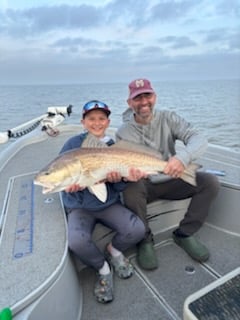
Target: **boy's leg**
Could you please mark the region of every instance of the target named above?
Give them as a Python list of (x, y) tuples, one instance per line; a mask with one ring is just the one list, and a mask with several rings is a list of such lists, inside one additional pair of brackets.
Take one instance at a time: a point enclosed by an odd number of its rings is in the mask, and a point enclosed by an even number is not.
[(93, 267), (97, 272), (97, 280), (95, 284), (94, 290), (94, 294), (98, 302), (103, 303), (107, 303), (113, 301), (113, 275), (103, 254), (98, 248), (92, 240), (92, 233), (96, 223), (96, 220), (93, 214), (82, 209), (75, 209), (71, 210), (68, 210), (68, 235), (69, 247), (72, 252), (84, 263), (88, 266)]
[(135, 214), (120, 204), (115, 204), (108, 208), (102, 210), (101, 215), (99, 219), (103, 224), (117, 232), (116, 233), (113, 238), (111, 243), (106, 246), (105, 254), (108, 260), (113, 267), (119, 278), (126, 279), (133, 275), (133, 267), (127, 258), (123, 255), (123, 251), (124, 251), (139, 242), (144, 236), (145, 232), (145, 228), (143, 222)]
[(116, 232), (112, 240), (112, 245), (121, 252), (126, 250), (140, 241), (144, 236), (145, 232), (145, 228), (143, 222), (135, 214), (119, 203), (120, 204), (115, 204), (110, 207), (103, 210), (101, 212), (98, 216), (98, 220), (102, 223)]
[(94, 215), (87, 212), (83, 209), (73, 209), (68, 211), (68, 237), (69, 247), (72, 252), (85, 264), (89, 266), (94, 268), (95, 270), (99, 270), (103, 266), (105, 259), (103, 254), (95, 244), (92, 240), (92, 233), (94, 229), (96, 222)]

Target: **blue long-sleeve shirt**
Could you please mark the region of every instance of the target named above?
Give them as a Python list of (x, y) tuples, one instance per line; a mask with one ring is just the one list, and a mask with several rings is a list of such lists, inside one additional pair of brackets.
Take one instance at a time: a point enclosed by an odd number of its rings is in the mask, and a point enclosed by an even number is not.
[[(120, 192), (125, 189), (126, 184), (125, 182), (111, 183), (106, 182), (107, 192), (107, 198), (106, 202), (102, 202), (86, 188), (81, 191), (75, 192), (68, 192), (62, 191), (62, 199), (65, 207), (70, 209), (79, 208), (83, 208), (89, 210), (95, 211), (97, 210), (101, 210), (110, 206), (115, 203), (120, 202)], [(65, 143), (60, 152), (60, 154), (73, 149), (80, 148), (88, 133), (82, 133), (71, 138)], [(111, 138), (106, 144), (109, 146), (115, 143)]]

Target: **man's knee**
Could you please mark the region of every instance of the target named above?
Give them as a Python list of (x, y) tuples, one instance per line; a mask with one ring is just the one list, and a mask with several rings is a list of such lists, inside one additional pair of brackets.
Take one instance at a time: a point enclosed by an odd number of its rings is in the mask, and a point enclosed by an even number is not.
[(209, 191), (207, 192), (213, 196), (211, 197), (215, 197), (219, 191), (220, 187), (220, 183), (217, 177), (211, 174), (207, 173), (201, 172), (198, 177), (199, 181), (200, 179), (200, 185), (201, 183), (203, 187)]
[(136, 202), (138, 198), (146, 198), (147, 196), (147, 194), (145, 186), (143, 181), (141, 180), (137, 182), (133, 182), (129, 183), (125, 190), (123, 192), (123, 197), (124, 203), (131, 203), (132, 201)]
[(214, 197), (218, 194), (220, 187), (220, 183), (217, 177), (211, 174), (208, 174), (207, 179), (206, 178), (207, 182), (206, 183), (209, 190), (209, 193), (210, 191), (213, 197)]

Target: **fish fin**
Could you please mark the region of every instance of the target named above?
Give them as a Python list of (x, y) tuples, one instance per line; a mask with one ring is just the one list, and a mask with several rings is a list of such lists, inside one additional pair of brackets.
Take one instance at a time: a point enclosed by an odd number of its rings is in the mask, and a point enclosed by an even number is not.
[(89, 191), (95, 195), (101, 202), (106, 202), (107, 198), (107, 188), (105, 183), (98, 183), (92, 186), (88, 187)]
[(81, 146), (82, 147), (87, 148), (85, 147), (90, 148), (104, 148), (108, 147), (105, 142), (101, 141), (101, 140), (89, 132), (83, 142)]
[(196, 179), (196, 172), (201, 166), (201, 165), (194, 163), (190, 163), (192, 164), (189, 164), (183, 173), (181, 177), (181, 179), (190, 184), (194, 186), (198, 185), (197, 184)]
[(124, 149), (137, 152), (137, 151), (154, 156), (158, 157), (161, 161), (163, 159), (162, 154), (154, 149), (148, 146), (125, 140), (120, 140), (111, 146), (111, 148), (117, 148)]

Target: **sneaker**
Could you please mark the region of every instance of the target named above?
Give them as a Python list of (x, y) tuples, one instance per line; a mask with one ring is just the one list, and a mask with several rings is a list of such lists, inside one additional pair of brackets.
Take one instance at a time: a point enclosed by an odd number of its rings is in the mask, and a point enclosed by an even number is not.
[(113, 275), (112, 270), (110, 273), (106, 275), (102, 275), (98, 273), (97, 276), (98, 277), (94, 290), (94, 294), (98, 302), (103, 303), (108, 303), (112, 301), (114, 299), (113, 294)]
[(144, 239), (138, 244), (137, 249), (137, 261), (139, 265), (142, 269), (149, 270), (153, 270), (158, 268), (158, 261), (156, 253), (154, 248), (152, 239)]
[(184, 237), (180, 237), (176, 236), (173, 232), (173, 239), (177, 245), (181, 247), (191, 258), (199, 262), (204, 262), (208, 260), (210, 254), (209, 253), (208, 249), (198, 240), (193, 236)]
[(119, 278), (124, 279), (130, 278), (133, 275), (134, 271), (132, 264), (129, 261), (122, 253), (119, 256), (115, 257), (110, 254), (106, 248), (105, 250), (105, 254), (106, 258), (111, 265), (113, 266), (114, 270)]

